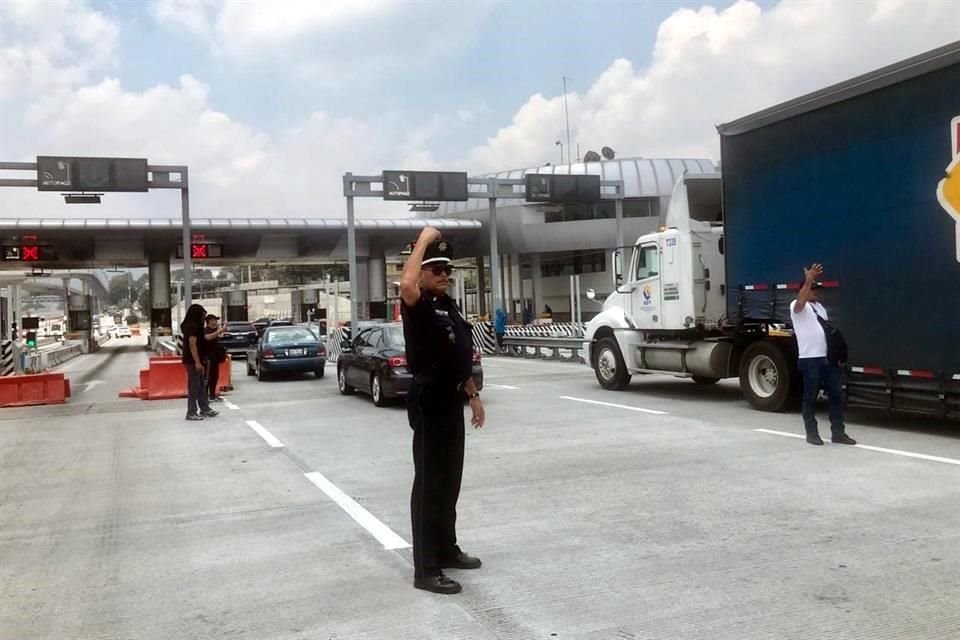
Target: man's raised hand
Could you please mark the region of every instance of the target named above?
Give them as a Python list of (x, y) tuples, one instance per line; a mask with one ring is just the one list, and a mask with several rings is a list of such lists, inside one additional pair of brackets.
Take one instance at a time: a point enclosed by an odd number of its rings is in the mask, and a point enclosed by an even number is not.
[(822, 275), (824, 270), (822, 265), (818, 263), (814, 263), (808, 268), (804, 268), (805, 281), (809, 284), (816, 282), (818, 278)]

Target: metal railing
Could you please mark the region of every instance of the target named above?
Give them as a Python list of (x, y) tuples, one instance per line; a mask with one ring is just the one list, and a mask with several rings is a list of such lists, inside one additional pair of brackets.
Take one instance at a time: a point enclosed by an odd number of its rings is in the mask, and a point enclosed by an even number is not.
[(511, 336), (502, 337), (502, 348), (498, 351), (502, 354), (513, 357), (520, 357), (583, 363), (585, 361), (582, 353), (584, 342), (583, 337), (549, 337)]

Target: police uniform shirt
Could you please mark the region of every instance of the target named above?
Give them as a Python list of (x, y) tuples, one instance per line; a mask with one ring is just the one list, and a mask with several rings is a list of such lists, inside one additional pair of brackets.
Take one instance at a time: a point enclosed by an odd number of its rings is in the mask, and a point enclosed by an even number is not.
[(404, 303), (401, 309), (408, 367), (412, 374), (433, 384), (448, 384), (456, 388), (472, 376), (472, 333), (469, 326), (450, 297), (445, 295), (434, 296), (422, 290), (419, 299), (412, 308)]

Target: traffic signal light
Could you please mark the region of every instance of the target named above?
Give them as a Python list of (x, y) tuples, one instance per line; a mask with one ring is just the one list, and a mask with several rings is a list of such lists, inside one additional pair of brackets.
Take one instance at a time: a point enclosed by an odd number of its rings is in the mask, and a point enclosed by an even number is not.
[(35, 331), (28, 331), (26, 335), (26, 343), (29, 348), (36, 348), (37, 344), (37, 335)]

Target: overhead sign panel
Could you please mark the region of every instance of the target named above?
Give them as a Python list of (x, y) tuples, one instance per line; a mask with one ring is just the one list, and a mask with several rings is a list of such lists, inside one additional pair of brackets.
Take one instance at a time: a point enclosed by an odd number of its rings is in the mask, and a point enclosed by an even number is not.
[(42, 245), (31, 242), (23, 244), (2, 246), (2, 257), (3, 261), (35, 262), (54, 261), (57, 259), (56, 253), (53, 247), (46, 245)]
[(468, 200), (467, 183), (467, 174), (463, 172), (433, 172), (411, 171), (385, 170), (382, 176), (384, 200), (403, 201), (430, 201), (434, 202), (453, 201), (464, 201)]
[(38, 191), (144, 192), (148, 191), (147, 159), (122, 158), (67, 157), (37, 156)]
[[(193, 242), (190, 246), (190, 250), (191, 258), (195, 260), (217, 259), (223, 257), (223, 246), (221, 243), (201, 242)], [(178, 243), (176, 255), (177, 258), (183, 258), (183, 245)]]
[(595, 175), (535, 174), (526, 174), (525, 179), (525, 198), (527, 202), (595, 204), (601, 202), (600, 177)]

